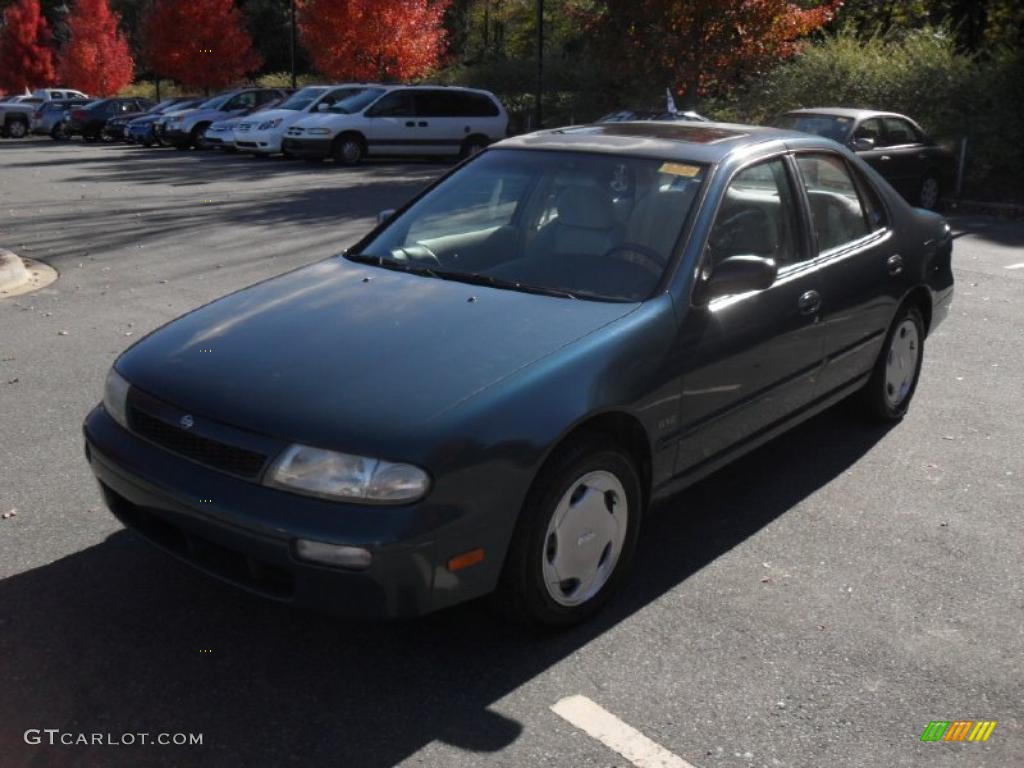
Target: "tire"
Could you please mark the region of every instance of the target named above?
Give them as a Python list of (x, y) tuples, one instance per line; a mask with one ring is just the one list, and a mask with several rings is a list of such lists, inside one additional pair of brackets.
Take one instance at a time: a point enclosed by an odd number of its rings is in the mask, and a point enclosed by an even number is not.
[(7, 121), (6, 128), (6, 134), (9, 138), (16, 139), (22, 139), (28, 134), (28, 125), (22, 120), (16, 120)]
[(907, 412), (919, 379), (923, 360), (925, 333), (922, 316), (917, 306), (909, 305), (899, 310), (888, 332), (870, 378), (861, 393), (862, 402), (867, 413), (873, 419), (891, 423), (900, 421)]
[(485, 149), (489, 143), (486, 138), (479, 136), (472, 136), (463, 141), (460, 151), (459, 159), (464, 160), (474, 156)]
[(359, 164), (365, 156), (366, 148), (362, 138), (354, 134), (344, 134), (336, 139), (332, 148), (332, 156), (337, 163), (349, 166), (354, 166)]
[(154, 143), (152, 139), (148, 138), (144, 138), (141, 142), (142, 146), (146, 148), (151, 148)]
[(941, 183), (938, 177), (933, 173), (928, 173), (921, 181), (918, 192), (918, 203), (919, 207), (934, 211), (938, 208), (941, 197)]
[(190, 146), (196, 149), (208, 149), (209, 147), (205, 142), (203, 136), (209, 125), (208, 123), (199, 123), (191, 130), (186, 148)]
[(50, 135), (53, 140), (58, 141), (63, 141), (68, 138), (66, 134), (63, 122), (58, 122), (51, 128)]
[(558, 627), (579, 623), (600, 609), (624, 581), (634, 554), (642, 516), (643, 495), (637, 470), (630, 457), (601, 435), (585, 437), (558, 451), (539, 473), (527, 497), (511, 541), (497, 590), (492, 599), (497, 610), (515, 621)]

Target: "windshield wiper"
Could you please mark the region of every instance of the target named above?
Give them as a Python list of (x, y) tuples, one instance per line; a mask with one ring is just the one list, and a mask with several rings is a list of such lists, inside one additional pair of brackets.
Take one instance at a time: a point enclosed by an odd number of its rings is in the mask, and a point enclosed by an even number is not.
[(559, 289), (526, 284), (481, 273), (466, 273), (395, 261), (384, 257), (350, 253), (345, 255), (351, 260), (393, 270), (419, 274), (439, 279), (513, 290), (528, 293), (576, 300), (578, 296), (571, 292)]

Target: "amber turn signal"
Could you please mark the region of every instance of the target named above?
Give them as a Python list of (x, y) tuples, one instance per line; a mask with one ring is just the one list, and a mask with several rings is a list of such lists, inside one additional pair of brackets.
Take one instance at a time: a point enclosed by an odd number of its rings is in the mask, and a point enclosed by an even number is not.
[(482, 562), (485, 556), (485, 550), (481, 548), (477, 548), (464, 553), (449, 559), (447, 566), (448, 570), (453, 572), (458, 571), (476, 564)]

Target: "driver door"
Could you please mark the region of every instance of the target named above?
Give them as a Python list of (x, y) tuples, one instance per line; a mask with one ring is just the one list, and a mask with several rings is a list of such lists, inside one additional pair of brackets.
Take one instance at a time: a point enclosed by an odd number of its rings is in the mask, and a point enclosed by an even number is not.
[(767, 289), (713, 299), (705, 305), (690, 308), (679, 343), (687, 352), (680, 410), (681, 437), (676, 458), (676, 473), (684, 474), (718, 458), (784, 421), (788, 416), (810, 405), (817, 395), (817, 381), (824, 355), (824, 339), (820, 321), (821, 302), (819, 276), (809, 257), (810, 248), (791, 161), (783, 155), (745, 167), (732, 177), (719, 203), (702, 264), (702, 274), (709, 274), (715, 264), (732, 255), (755, 255), (776, 260), (778, 279)]

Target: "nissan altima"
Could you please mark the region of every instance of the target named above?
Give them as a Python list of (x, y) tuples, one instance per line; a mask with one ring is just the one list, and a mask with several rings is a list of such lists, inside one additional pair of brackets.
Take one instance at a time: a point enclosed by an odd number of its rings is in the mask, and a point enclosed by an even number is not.
[(86, 454), (112, 513), (150, 542), (212, 575), (272, 599), (365, 616), (413, 616), (488, 594), (504, 612), (525, 621), (559, 626), (582, 620), (604, 605), (626, 579), (646, 508), (849, 395), (873, 418), (898, 422), (914, 398), (927, 338), (948, 312), (953, 291), (951, 231), (940, 215), (912, 208), (873, 170), (846, 148), (820, 137), (783, 130), (726, 124), (637, 122), (549, 130), (503, 141), (461, 164), (398, 211), (382, 213), (378, 226), (345, 253), (221, 298), (162, 327), (123, 353), (109, 372), (102, 402), (85, 419)]

